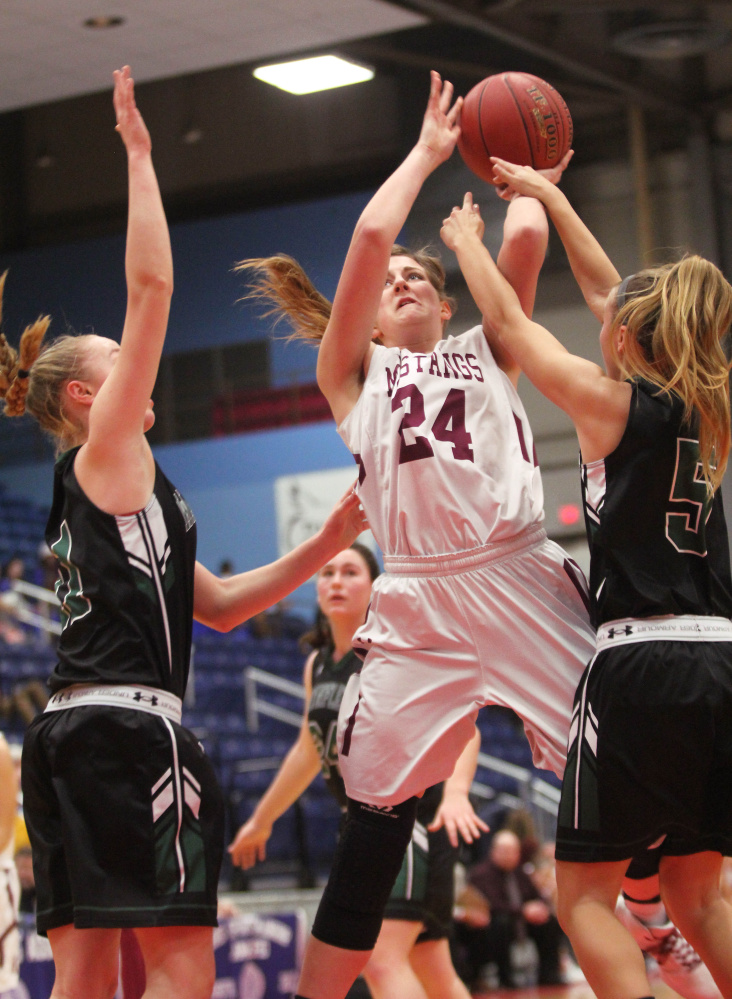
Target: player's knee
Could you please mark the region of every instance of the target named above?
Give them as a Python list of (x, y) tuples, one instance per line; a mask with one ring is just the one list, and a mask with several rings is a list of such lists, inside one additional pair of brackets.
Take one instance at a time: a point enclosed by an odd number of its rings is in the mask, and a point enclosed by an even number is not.
[(160, 974), (148, 973), (147, 980), (148, 987), (152, 986), (151, 991), (158, 985), (163, 995), (177, 996), (181, 999), (210, 999), (215, 985), (215, 964), (212, 956), (210, 961), (182, 962), (180, 966), (176, 968), (168, 966), (160, 970)]
[(390, 973), (393, 973), (393, 966), (384, 954), (374, 951), (371, 955), (363, 971), (363, 975), (372, 991), (380, 993), (388, 986)]
[(330, 876), (314, 921), (313, 936), (325, 943), (350, 950), (372, 950), (378, 936), (385, 906), (401, 866), (405, 851), (411, 837), (416, 812), (417, 798), (412, 798), (395, 806), (377, 807), (349, 800), (348, 816), (336, 852)]

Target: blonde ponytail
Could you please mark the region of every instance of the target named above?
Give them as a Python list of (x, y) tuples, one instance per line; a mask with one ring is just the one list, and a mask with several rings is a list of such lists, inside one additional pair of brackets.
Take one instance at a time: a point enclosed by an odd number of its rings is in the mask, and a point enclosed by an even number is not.
[[(39, 355), (41, 343), (49, 327), (51, 321), (49, 316), (42, 316), (25, 329), (21, 337), (18, 352), (10, 346), (4, 334), (0, 333), (0, 398), (5, 399), (4, 414), (10, 417), (22, 416), (25, 412), (31, 369)], [(0, 277), (0, 323), (2, 320), (2, 303), (7, 270)]]
[(696, 255), (688, 255), (678, 262), (640, 272), (621, 286), (623, 292), (614, 326), (626, 325), (625, 351), (618, 359), (623, 375), (640, 376), (683, 400), (687, 422), (696, 414), (699, 424), (699, 442), (703, 473), (711, 492), (716, 490), (724, 477), (731, 444), (729, 378), (731, 362), (726, 357), (725, 344), (732, 321), (732, 287), (714, 264)]

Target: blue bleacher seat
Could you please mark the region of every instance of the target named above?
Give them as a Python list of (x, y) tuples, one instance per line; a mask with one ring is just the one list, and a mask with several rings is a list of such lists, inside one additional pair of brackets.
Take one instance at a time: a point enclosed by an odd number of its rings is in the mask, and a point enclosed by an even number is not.
[(240, 712), (244, 716), (244, 688), (240, 677), (233, 677), (230, 671), (218, 670), (196, 670), (194, 681), (194, 705), (198, 711), (229, 713), (234, 712)]

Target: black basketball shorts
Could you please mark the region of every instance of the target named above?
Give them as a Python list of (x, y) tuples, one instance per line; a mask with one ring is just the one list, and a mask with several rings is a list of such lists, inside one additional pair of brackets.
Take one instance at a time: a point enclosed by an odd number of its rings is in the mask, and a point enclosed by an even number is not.
[(454, 868), (457, 852), (451, 845), (445, 827), (431, 833), (417, 820), (400, 872), (384, 911), (384, 919), (404, 920), (424, 923), (424, 927), (416, 942), (442, 939), (450, 936), (454, 898)]
[(44, 714), (34, 720), (26, 733), (22, 762), (24, 810), (31, 843), (37, 891), (37, 924), (40, 933), (72, 922), (77, 928), (151, 927), (175, 925), (216, 926), (218, 880), (224, 841), (224, 801), (213, 769), (196, 737), (171, 719), (126, 708), (86, 705)]
[(679, 856), (709, 850), (732, 855), (732, 642), (659, 640), (625, 644), (600, 651), (587, 668), (577, 689), (558, 819), (556, 857), (562, 861), (588, 862), (625, 860), (660, 842), (663, 854)]

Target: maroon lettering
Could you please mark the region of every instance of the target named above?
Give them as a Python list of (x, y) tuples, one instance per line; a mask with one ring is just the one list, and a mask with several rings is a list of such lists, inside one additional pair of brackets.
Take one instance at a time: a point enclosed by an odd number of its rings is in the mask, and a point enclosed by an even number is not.
[(393, 389), (397, 385), (399, 378), (399, 366), (398, 363), (393, 372), (387, 367), (385, 370), (387, 379), (387, 396), (391, 397)]
[(468, 365), (475, 375), (476, 380), (480, 382), (484, 382), (484, 377), (481, 369), (474, 354), (466, 354), (465, 359)]
[(402, 407), (405, 411), (398, 430), (401, 440), (399, 459), (400, 464), (433, 456), (434, 452), (427, 438), (420, 435), (415, 435), (414, 443), (408, 445), (404, 435), (404, 429), (418, 427), (425, 422), (424, 398), (418, 388), (414, 384), (401, 387), (396, 391), (392, 400), (392, 412)]
[(433, 352), (430, 356), (430, 365), (428, 373), (431, 375), (434, 374), (438, 376), (438, 377), (442, 377), (442, 373), (439, 368), (439, 363), (437, 354)]
[(459, 354), (453, 353), (452, 355), (453, 365), (466, 380), (472, 380), (472, 374), (469, 368), (464, 363), (464, 358)]
[(459, 378), (459, 372), (451, 361), (449, 354), (444, 354), (443, 356), (444, 372), (444, 376), (447, 378), (451, 377)]
[(432, 431), (436, 439), (448, 442), (453, 446), (453, 457), (457, 460), (474, 460), (471, 436), (466, 427), (465, 416), (465, 391), (457, 388), (451, 388), (441, 409), (432, 427)]
[(513, 414), (518, 435), (520, 447), (523, 459), (530, 464), (538, 467), (538, 462), (535, 447), (532, 447), (533, 462), (529, 454), (527, 446), (526, 439), (522, 422), (519, 416), (514, 411)]

